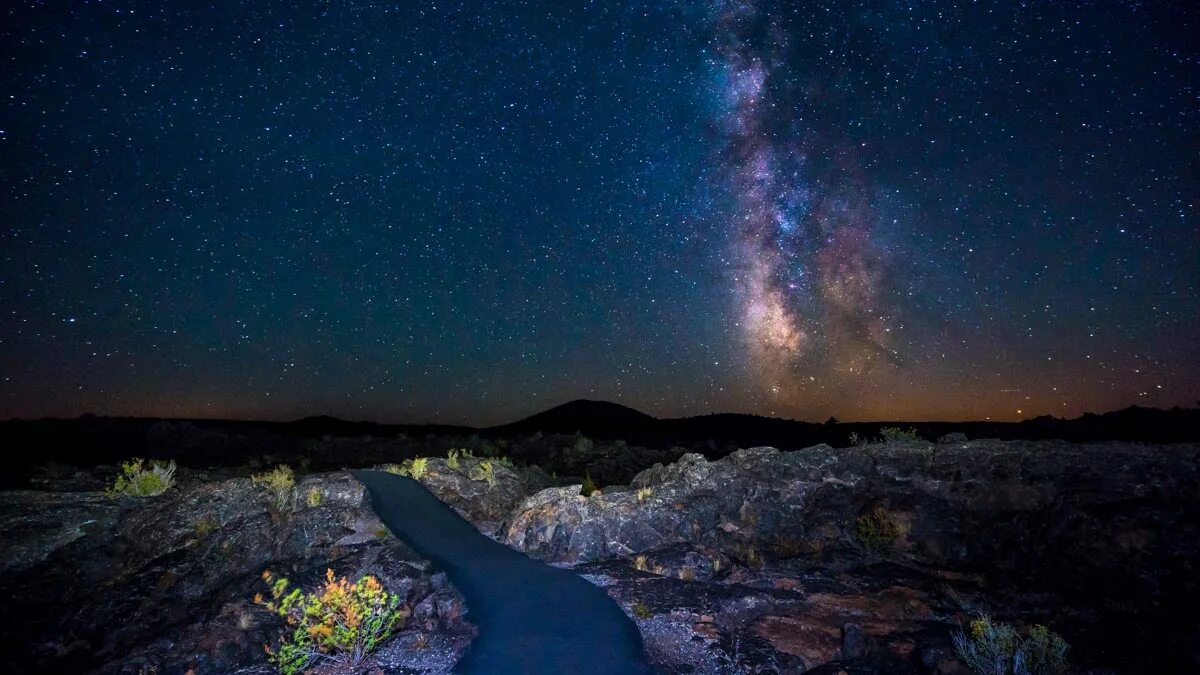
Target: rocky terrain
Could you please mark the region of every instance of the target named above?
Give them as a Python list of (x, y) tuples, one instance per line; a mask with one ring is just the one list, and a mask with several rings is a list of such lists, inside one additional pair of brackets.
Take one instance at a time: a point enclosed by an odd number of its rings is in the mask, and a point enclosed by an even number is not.
[[(558, 486), (540, 469), (493, 462), (492, 481), (484, 479), (474, 458), (454, 468), (443, 458), (431, 458), (419, 480), (485, 532), (536, 558), (573, 568), (607, 590), (640, 625), (652, 660), (667, 673), (963, 673), (949, 638), (960, 625), (983, 613), (1017, 625), (1048, 624), (1068, 639), (1076, 672), (1195, 672), (1200, 666), (1200, 623), (1192, 610), (1200, 598), (1200, 446), (981, 441), (932, 443), (904, 439), (843, 449), (820, 446), (789, 452), (753, 447), (713, 462), (696, 453), (653, 466), (585, 498), (578, 484)], [(370, 509), (361, 485), (343, 472), (310, 473), (281, 494), (230, 473), (185, 472), (161, 497), (113, 499), (98, 491), (107, 479), (103, 470), (45, 476), (35, 489), (0, 492), (0, 588), (20, 622), (5, 622), (5, 672), (185, 673), (270, 672), (261, 648), (282, 630), (278, 619), (251, 603), (266, 568), (302, 582), (318, 579), (328, 566), (339, 574), (373, 573), (403, 596), (413, 615), (363, 672), (447, 672), (472, 636), (469, 610), (442, 576), (385, 531)], [(589, 448), (570, 445), (561, 450), (586, 457)]]
[[(1199, 599), (1200, 501), (1196, 446), (1085, 445), (1017, 442), (900, 442), (837, 450), (824, 445), (784, 454), (772, 448), (745, 449), (713, 463), (696, 454), (640, 473), (628, 488), (611, 488), (585, 499), (572, 487), (547, 490), (530, 497), (510, 518), (505, 536), (509, 544), (545, 560), (579, 563), (603, 577), (615, 596), (644, 604), (649, 622), (682, 624), (779, 667), (811, 669), (837, 660), (870, 664), (880, 672), (910, 670), (955, 671), (947, 636), (958, 625), (983, 612), (1015, 622), (1052, 624), (1073, 643), (1077, 664), (1123, 672), (1192, 672), (1200, 662), (1200, 633), (1192, 610)], [(669, 662), (671, 638), (663, 638), (660, 662)]]
[[(450, 663), (472, 637), (458, 595), (439, 574), (389, 534), (366, 504), (364, 486), (344, 472), (304, 477), (282, 497), (243, 478), (209, 481), (193, 475), (159, 497), (114, 499), (97, 492), (10, 491), (0, 495), (0, 538), (3, 542), (0, 583), (10, 615), (21, 620), (4, 622), (3, 672), (204, 673), (271, 672), (262, 651), (284, 628), (278, 619), (252, 603), (255, 593), (265, 590), (260, 574), (268, 569), (304, 584), (319, 580), (330, 567), (339, 575), (375, 574), (413, 610), (407, 625), (380, 656), (381, 663), (411, 667)], [(403, 648), (417, 641), (430, 646), (417, 650)]]

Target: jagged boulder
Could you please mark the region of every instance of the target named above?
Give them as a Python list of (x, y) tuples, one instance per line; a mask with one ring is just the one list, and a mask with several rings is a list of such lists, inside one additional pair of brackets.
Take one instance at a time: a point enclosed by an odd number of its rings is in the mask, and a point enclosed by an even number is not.
[[(750, 570), (736, 563), (725, 566), (704, 581), (659, 565), (663, 560), (690, 561), (712, 559), (713, 552), (677, 546), (645, 554), (648, 565), (616, 560), (581, 564), (574, 569), (604, 588), (633, 617), (642, 632), (649, 657), (662, 672), (719, 675), (731, 673), (801, 673), (810, 672), (879, 674), (951, 672), (955, 663), (949, 637), (963, 601), (977, 601), (978, 588), (968, 580), (948, 580), (895, 565), (879, 564), (855, 571), (854, 575), (829, 573), (818, 565), (790, 564)], [(933, 667), (922, 667), (925, 660), (931, 661)]]
[[(578, 486), (549, 489), (527, 498), (510, 516), (505, 531), (506, 542), (541, 559), (576, 562), (628, 555), (677, 543), (698, 544), (731, 551), (753, 545), (763, 554), (837, 550), (949, 567), (978, 565), (1016, 570), (1063, 556), (1064, 536), (1087, 553), (1071, 559), (1086, 566), (1122, 567), (1125, 556), (1179, 556), (1191, 553), (1200, 541), (1197, 496), (1200, 452), (1196, 446), (1076, 445), (1053, 443), (978, 441), (948, 447), (922, 443), (894, 444), (839, 450), (823, 445), (786, 453), (769, 447), (741, 450), (713, 463), (693, 453), (668, 466), (656, 465), (635, 476), (630, 487), (582, 498)], [(1153, 532), (1172, 532), (1170, 539), (1153, 536)]]
[(184, 482), (157, 497), (112, 499), (99, 493), (0, 492), (0, 586), (10, 618), (0, 630), (6, 645), (19, 645), (0, 656), (1, 671), (26, 673), (49, 672), (227, 672), (241, 666), (265, 663), (261, 647), (278, 636), (280, 620), (251, 604), (254, 593), (264, 590), (260, 575), (267, 568), (305, 585), (319, 580), (327, 567), (342, 575), (374, 574), (413, 608), (414, 630), (466, 631), (457, 592), (427, 571), (429, 565), (389, 534), (370, 508), (363, 485), (344, 472), (307, 476), (280, 494), (241, 478), (209, 482)]
[[(1200, 654), (1188, 650), (1198, 631), (1195, 621), (1180, 622), (1200, 600), (1200, 498), (1200, 446), (1148, 446), (1118, 443), (1083, 445), (1049, 442), (1005, 442), (984, 440), (937, 445), (919, 442), (883, 444), (838, 450), (823, 445), (787, 453), (771, 448), (744, 449), (716, 462), (688, 454), (672, 465), (657, 465), (635, 476), (630, 487), (582, 498), (577, 486), (547, 490), (529, 497), (511, 514), (504, 532), (505, 541), (539, 559), (577, 563), (643, 556), (678, 544), (718, 551), (748, 569), (799, 558), (833, 569), (851, 569), (883, 560), (944, 574), (983, 574), (994, 588), (1056, 593), (1099, 620), (1087, 636), (1133, 634), (1160, 649), (1174, 668), (1199, 663)], [(1096, 640), (1095, 649), (1120, 649), (1113, 640)]]
[(459, 459), (457, 468), (451, 468), (446, 458), (426, 458), (423, 472), (418, 479), (427, 488), (486, 534), (494, 535), (513, 509), (529, 496), (552, 484), (550, 478), (538, 467), (516, 467), (508, 463), (484, 458), (465, 457)]

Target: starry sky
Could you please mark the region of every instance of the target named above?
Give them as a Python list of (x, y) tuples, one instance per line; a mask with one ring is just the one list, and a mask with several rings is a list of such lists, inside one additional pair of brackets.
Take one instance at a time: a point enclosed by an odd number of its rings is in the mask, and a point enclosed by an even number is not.
[(399, 422), (500, 423), (579, 397), (613, 400), (661, 416), (734, 411), (808, 419), (1011, 419), (1145, 406), (1194, 405), (1200, 395), (1200, 8), (1188, 2), (737, 1), (206, 2), (12, 1), (0, 8), (0, 418), (108, 414), (286, 419), (315, 414)]

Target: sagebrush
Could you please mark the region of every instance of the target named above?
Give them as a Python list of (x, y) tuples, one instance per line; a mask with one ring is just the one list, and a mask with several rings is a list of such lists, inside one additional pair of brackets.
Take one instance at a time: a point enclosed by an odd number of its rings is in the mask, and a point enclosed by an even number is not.
[(174, 461), (163, 462), (153, 461), (148, 467), (144, 459), (134, 458), (121, 464), (121, 472), (106, 490), (106, 494), (114, 497), (124, 495), (138, 497), (159, 496), (174, 485), (176, 466)]
[(319, 659), (326, 659), (352, 667), (358, 665), (408, 619), (411, 612), (398, 595), (387, 591), (375, 577), (366, 575), (351, 584), (346, 577), (337, 578), (331, 569), (326, 572), (325, 583), (315, 591), (305, 592), (298, 588), (289, 589), (290, 583), (287, 578), (275, 577), (269, 571), (263, 572), (263, 580), (270, 586), (270, 599), (256, 594), (254, 602), (283, 618), (292, 630), (291, 635), (283, 634), (277, 647), (265, 646), (269, 660), (286, 675), (304, 672)]
[(994, 622), (986, 615), (971, 622), (968, 632), (959, 631), (953, 637), (955, 649), (961, 659), (972, 671), (981, 675), (1057, 675), (1066, 671), (1067, 665), (1066, 657), (1069, 647), (1063, 638), (1042, 625), (1034, 625), (1023, 638), (1013, 626), (1000, 622)]
[(280, 464), (273, 470), (253, 475), (250, 480), (256, 485), (266, 487), (274, 493), (277, 506), (282, 509), (286, 505), (291, 494), (292, 489), (295, 485), (295, 478), (293, 470), (287, 464)]

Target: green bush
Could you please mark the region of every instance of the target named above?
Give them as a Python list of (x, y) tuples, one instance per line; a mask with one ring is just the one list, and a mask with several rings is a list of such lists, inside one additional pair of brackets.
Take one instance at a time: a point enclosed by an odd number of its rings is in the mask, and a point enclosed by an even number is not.
[(449, 469), (456, 471), (460, 469), (460, 460), (459, 462), (460, 454), (458, 449), (449, 449), (447, 456), (447, 465)]
[(952, 637), (956, 652), (971, 671), (983, 675), (1056, 675), (1066, 671), (1066, 657), (1069, 647), (1065, 640), (1042, 625), (1034, 625), (1023, 639), (1010, 624), (993, 622), (989, 617), (983, 616), (971, 622), (969, 633), (959, 631)]
[(295, 485), (295, 478), (293, 470), (287, 464), (280, 464), (273, 470), (253, 475), (250, 480), (255, 485), (266, 487), (274, 493), (277, 506), (281, 509), (286, 505), (292, 489)]
[(393, 475), (408, 476), (409, 474), (409, 470), (405, 465), (389, 464), (383, 467), (384, 471)]
[(891, 549), (900, 533), (899, 527), (884, 507), (877, 507), (855, 520), (855, 536), (862, 548), (872, 553), (881, 554)]
[(590, 473), (586, 473), (581, 488), (581, 496), (589, 497), (599, 489), (593, 479), (591, 478)]
[(896, 427), (885, 427), (880, 430), (881, 440), (886, 443), (912, 443), (918, 441), (917, 432), (915, 428), (903, 429)]
[(165, 463), (154, 461), (148, 468), (143, 459), (135, 458), (121, 464), (121, 472), (106, 490), (106, 494), (112, 497), (124, 495), (138, 497), (158, 496), (174, 485), (174, 475), (177, 467), (173, 460)]
[(475, 468), (470, 474), (470, 478), (477, 481), (482, 480), (486, 481), (489, 485), (489, 489), (495, 486), (496, 480), (493, 463), (488, 460), (483, 460), (478, 462)]
[(323, 493), (317, 488), (314, 487), (309, 489), (306, 495), (306, 503), (311, 508), (317, 508), (323, 501)]
[(414, 479), (419, 480), (428, 473), (428, 458), (422, 457), (412, 459), (409, 468), (409, 475)]
[(358, 665), (408, 619), (411, 612), (407, 606), (402, 606), (398, 595), (386, 591), (374, 576), (364, 576), (352, 584), (344, 577), (336, 578), (332, 570), (327, 570), (325, 583), (316, 591), (306, 593), (297, 588), (288, 591), (289, 581), (285, 578), (274, 578), (269, 571), (263, 573), (263, 579), (270, 587), (271, 599), (256, 594), (255, 602), (283, 618), (292, 629), (291, 636), (283, 635), (277, 648), (266, 648), (269, 659), (286, 675), (304, 672), (321, 657), (353, 667)]

